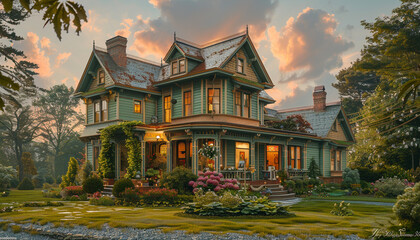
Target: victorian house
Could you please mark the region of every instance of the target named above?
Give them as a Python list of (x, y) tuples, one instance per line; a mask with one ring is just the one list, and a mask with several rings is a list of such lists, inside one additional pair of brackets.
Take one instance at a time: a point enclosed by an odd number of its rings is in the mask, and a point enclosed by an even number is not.
[[(163, 59), (163, 63), (156, 63), (137, 57), (126, 54), (127, 38), (117, 36), (106, 41), (106, 49), (94, 46), (74, 96), (80, 98), (85, 102), (86, 112), (85, 128), (80, 137), (85, 142), (87, 159), (93, 163), (94, 168), (98, 169), (98, 157), (101, 147), (100, 130), (110, 125), (125, 121), (140, 121), (144, 123), (135, 127), (136, 133), (141, 142), (142, 162), (142, 173), (151, 168), (169, 171), (178, 166), (184, 166), (196, 173), (210, 166), (226, 174), (234, 173), (243, 164), (246, 169), (255, 169), (249, 175), (250, 180), (263, 179), (268, 170), (286, 170), (290, 172), (304, 172), (313, 158), (320, 167), (322, 175), (326, 178), (341, 176), (341, 171), (346, 167), (346, 148), (355, 141), (348, 121), (340, 103), (326, 104), (326, 90), (321, 86), (315, 88), (313, 93), (314, 105), (310, 107), (278, 111), (266, 107), (276, 101), (264, 91), (275, 87), (248, 34), (245, 32), (201, 45), (175, 37), (173, 42)], [(293, 132), (271, 128), (266, 125), (266, 121), (279, 120), (294, 114), (300, 114), (310, 123), (313, 129), (308, 133)], [(123, 142), (114, 142), (115, 154), (116, 178), (122, 177), (127, 167), (127, 150)], [(209, 163), (200, 158), (198, 151), (205, 143), (213, 145), (219, 153), (214, 162)]]

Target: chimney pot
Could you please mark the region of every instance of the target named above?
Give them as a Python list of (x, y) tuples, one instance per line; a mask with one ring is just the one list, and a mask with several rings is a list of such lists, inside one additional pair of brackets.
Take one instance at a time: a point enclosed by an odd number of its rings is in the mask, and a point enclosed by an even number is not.
[(325, 88), (322, 84), (321, 86), (317, 86), (314, 88), (313, 97), (314, 111), (316, 112), (325, 111), (326, 107), (326, 97), (327, 93), (325, 92)]
[(126, 67), (127, 63), (127, 57), (126, 50), (127, 42), (127, 38), (120, 36), (116, 36), (112, 38), (107, 40), (106, 43), (107, 51), (117, 65), (121, 67)]

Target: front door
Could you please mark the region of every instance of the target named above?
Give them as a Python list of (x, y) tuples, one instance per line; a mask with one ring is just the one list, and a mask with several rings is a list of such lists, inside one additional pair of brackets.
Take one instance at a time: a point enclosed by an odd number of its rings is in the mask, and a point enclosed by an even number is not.
[(269, 170), (269, 167), (274, 167), (276, 171), (281, 169), (281, 149), (279, 145), (267, 145), (266, 148), (266, 170)]

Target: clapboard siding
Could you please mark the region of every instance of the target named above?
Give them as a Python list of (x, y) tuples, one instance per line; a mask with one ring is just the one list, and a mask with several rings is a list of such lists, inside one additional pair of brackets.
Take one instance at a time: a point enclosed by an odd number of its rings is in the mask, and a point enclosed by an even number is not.
[(315, 142), (311, 142), (307, 144), (306, 155), (306, 165), (305, 163), (306, 168), (308, 168), (311, 161), (312, 161), (313, 158), (319, 167), (320, 166), (319, 155), (319, 148), (318, 150), (319, 143)]
[(109, 120), (113, 120), (117, 119), (116, 113), (117, 105), (116, 100), (115, 102), (112, 98), (108, 103), (108, 109), (109, 113), (108, 114), (108, 118)]
[(251, 118), (256, 119), (258, 119), (258, 99), (257, 94), (253, 94), (252, 96), (251, 94)]
[(145, 114), (146, 114), (145, 118), (146, 124), (150, 124), (153, 116), (156, 116), (156, 103), (155, 99), (151, 98), (145, 101), (145, 109), (146, 107)]
[(201, 106), (200, 102), (201, 94), (201, 80), (194, 80), (193, 85), (193, 114), (201, 114)]
[[(130, 121), (143, 121), (143, 114), (141, 113), (135, 113), (134, 110), (134, 98), (120, 97), (119, 101), (120, 107), (119, 111), (120, 117), (120, 119)], [(142, 100), (144, 99), (141, 99), (137, 98), (137, 99)]]
[(228, 81), (227, 84), (227, 114), (233, 115), (234, 113), (233, 109), (234, 109), (233, 92), (233, 85), (232, 81)]
[(235, 141), (229, 140), (227, 142), (227, 167), (235, 167)]
[(180, 87), (174, 85), (172, 89), (172, 99), (178, 100), (176, 104), (172, 104), (172, 118), (182, 117), (182, 91)]
[(87, 142), (86, 145), (86, 157), (89, 162), (92, 163), (93, 166), (93, 147), (91, 143), (92, 142)]
[(160, 96), (158, 97), (157, 98), (157, 112), (158, 122), (163, 122), (162, 112), (162, 108), (163, 104), (162, 101), (162, 97)]
[(88, 104), (87, 113), (87, 123), (90, 124), (94, 122), (94, 105), (95, 104), (92, 103)]

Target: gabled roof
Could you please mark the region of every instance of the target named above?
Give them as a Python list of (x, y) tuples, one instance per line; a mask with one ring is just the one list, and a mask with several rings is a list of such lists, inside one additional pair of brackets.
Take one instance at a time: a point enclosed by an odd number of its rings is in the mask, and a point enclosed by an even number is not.
[[(82, 91), (82, 82), (87, 81), (86, 76), (88, 69), (91, 65), (92, 61), (98, 61), (100, 65), (112, 79), (115, 85), (141, 89), (146, 89), (153, 90), (153, 83), (157, 81), (161, 70), (160, 64), (155, 63), (129, 55), (127, 57), (127, 63), (126, 67), (122, 67), (117, 65), (107, 51), (96, 46), (93, 50), (85, 71), (82, 76), (76, 89), (76, 93)], [(91, 84), (84, 84), (85, 87)]]
[[(325, 111), (320, 111), (318, 112), (313, 110), (313, 106), (298, 108), (282, 110), (278, 110), (270, 109), (266, 108), (267, 112), (267, 116), (280, 120), (286, 119), (289, 116), (297, 114), (301, 115), (302, 117), (310, 123), (313, 130), (309, 130), (310, 133), (314, 133), (318, 136), (323, 137), (327, 137), (328, 134), (335, 120), (336, 120), (340, 113), (345, 114), (342, 112), (341, 103), (339, 102), (335, 102), (333, 103), (328, 103), (326, 107)], [(351, 133), (350, 134), (354, 141), (354, 139)]]
[[(192, 58), (200, 62), (197, 66), (184, 76), (188, 76), (199, 73), (205, 72), (211, 69), (222, 69), (233, 56), (245, 45), (247, 49), (252, 56), (252, 62), (258, 63), (255, 67), (259, 76), (265, 80), (263, 87), (272, 87), (273, 85), (269, 76), (257, 53), (257, 52), (250, 39), (246, 31), (237, 34), (202, 45), (199, 45), (177, 37), (169, 50), (165, 56), (164, 60), (167, 61), (170, 56), (174, 54), (174, 51), (179, 51), (184, 56), (188, 58)], [(180, 76), (171, 77), (169, 73), (169, 66), (162, 68), (162, 72), (158, 80), (166, 82), (170, 79), (178, 79)]]
[(260, 100), (264, 100), (265, 101), (274, 103), (275, 101), (276, 100), (272, 98), (268, 93), (263, 90), (259, 93), (259, 96)]

